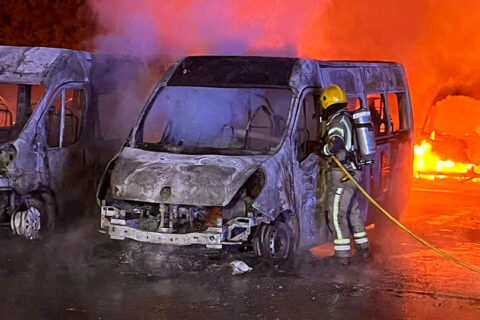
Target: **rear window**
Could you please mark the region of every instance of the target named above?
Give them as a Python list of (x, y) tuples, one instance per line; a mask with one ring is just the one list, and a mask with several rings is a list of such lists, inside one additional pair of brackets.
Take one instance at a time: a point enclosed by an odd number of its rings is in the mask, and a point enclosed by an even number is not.
[(409, 120), (409, 115), (407, 97), (405, 93), (387, 93), (387, 102), (390, 115), (391, 122), (392, 132), (395, 132), (405, 130), (410, 128)]
[(375, 134), (377, 136), (382, 136), (388, 134), (388, 120), (386, 114), (385, 104), (385, 100), (383, 94), (371, 94), (367, 96), (367, 104), (370, 112)]

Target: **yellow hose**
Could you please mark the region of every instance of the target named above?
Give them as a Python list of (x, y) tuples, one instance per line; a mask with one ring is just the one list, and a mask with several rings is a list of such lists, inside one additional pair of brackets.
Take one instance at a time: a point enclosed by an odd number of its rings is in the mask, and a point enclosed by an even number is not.
[(475, 272), (480, 273), (480, 268), (468, 264), (450, 255), (444, 251), (432, 245), (413, 232), (396, 219), (383, 208), (381, 206), (376, 200), (372, 198), (352, 176), (343, 166), (340, 162), (336, 157), (332, 155), (332, 158), (342, 171), (355, 185), (370, 202), (384, 214), (384, 215), (412, 237), (421, 243), (440, 255), (445, 258), (457, 264)]

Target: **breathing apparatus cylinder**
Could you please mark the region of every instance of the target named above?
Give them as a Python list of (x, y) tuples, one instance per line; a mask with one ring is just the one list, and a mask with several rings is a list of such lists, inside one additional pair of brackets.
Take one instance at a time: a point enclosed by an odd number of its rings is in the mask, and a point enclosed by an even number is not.
[(353, 124), (355, 129), (357, 146), (357, 155), (360, 159), (359, 158), (361, 164), (373, 164), (376, 152), (376, 145), (372, 122), (370, 112), (367, 110), (358, 110), (353, 113)]

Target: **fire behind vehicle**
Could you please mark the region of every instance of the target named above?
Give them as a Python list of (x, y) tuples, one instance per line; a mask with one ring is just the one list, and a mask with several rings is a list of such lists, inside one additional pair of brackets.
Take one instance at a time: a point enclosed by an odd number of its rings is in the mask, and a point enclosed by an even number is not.
[(384, 203), (397, 204), (393, 199), (408, 195), (409, 185), (399, 178), (411, 175), (413, 155), (412, 115), (407, 85), (402, 66), (396, 63), (374, 62), (329, 62), (290, 58), (199, 56), (183, 58), (167, 71), (147, 102), (124, 148), (110, 163), (103, 177), (97, 193), (101, 208), (101, 227), (114, 239), (128, 238), (144, 242), (180, 245), (205, 245), (210, 248), (241, 244), (253, 248), (258, 255), (274, 259), (285, 259), (296, 250), (310, 247), (327, 241), (331, 236), (325, 216), (325, 172), (327, 164), (316, 154), (324, 124), (320, 120), (320, 111), (315, 102), (321, 89), (335, 83), (346, 90), (350, 110), (369, 109), (373, 120), (378, 150), (372, 170), (366, 165), (362, 183)]
[[(115, 89), (105, 86), (93, 88), (95, 70), (103, 79), (108, 70), (104, 61), (100, 57), (94, 58), (91, 53), (53, 48), (0, 46), (0, 220), (5, 225), (10, 225), (16, 233), (31, 239), (38, 237), (40, 229), (44, 230), (53, 226), (56, 220), (66, 221), (85, 211), (89, 203), (92, 210), (95, 204), (95, 172), (101, 172), (108, 161), (115, 153), (108, 150), (108, 146), (121, 146), (121, 142), (105, 142), (100, 150), (98, 111), (99, 101), (116, 103), (112, 99)], [(94, 154), (95, 148), (103, 152)], [(102, 170), (95, 170), (95, 166), (101, 166)], [(104, 161), (100, 156), (109, 156)]]

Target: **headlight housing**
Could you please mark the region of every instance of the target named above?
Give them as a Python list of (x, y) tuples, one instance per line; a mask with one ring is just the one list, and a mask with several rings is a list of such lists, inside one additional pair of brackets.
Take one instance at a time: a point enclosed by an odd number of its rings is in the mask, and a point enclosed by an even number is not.
[(9, 145), (1, 147), (0, 150), (0, 174), (3, 175), (6, 173), (8, 165), (14, 160), (17, 154), (17, 151), (13, 145), (9, 144)]

